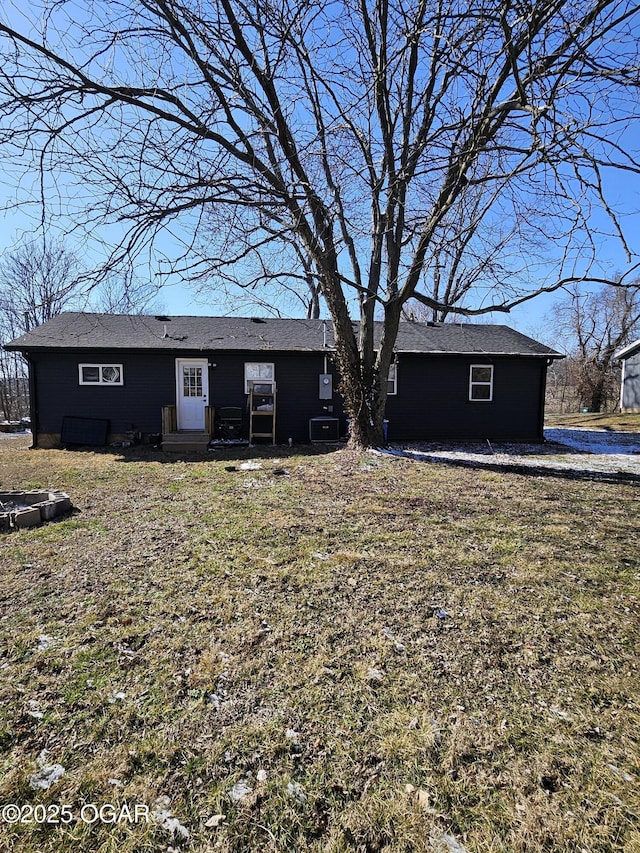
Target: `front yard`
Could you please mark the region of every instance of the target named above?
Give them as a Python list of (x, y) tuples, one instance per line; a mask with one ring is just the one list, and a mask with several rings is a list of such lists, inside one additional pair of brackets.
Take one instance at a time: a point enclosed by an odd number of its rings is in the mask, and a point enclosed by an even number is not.
[(157, 851), (383, 851), (631, 853), (640, 849), (640, 700), (638, 662), (640, 551), (638, 485), (477, 470), (341, 451), (247, 450), (176, 461), (148, 449), (101, 452), (28, 451), (0, 442), (0, 489), (47, 487), (69, 493), (77, 510), (62, 521), (0, 537), (0, 805), (4, 805), (3, 851), (138, 853)]

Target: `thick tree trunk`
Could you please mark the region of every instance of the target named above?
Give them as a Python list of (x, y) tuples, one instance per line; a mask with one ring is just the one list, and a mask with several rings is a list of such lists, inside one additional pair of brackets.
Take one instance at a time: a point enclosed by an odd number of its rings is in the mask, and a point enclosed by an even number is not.
[(592, 412), (601, 412), (604, 406), (606, 395), (606, 385), (607, 379), (606, 372), (606, 368), (592, 363), (587, 363), (582, 367), (583, 372), (579, 389), (581, 407), (586, 407)]
[(339, 390), (344, 400), (345, 409), (350, 420), (350, 446), (360, 449), (379, 446), (383, 443), (382, 426), (384, 407), (379, 406), (377, 390), (367, 380), (359, 351), (338, 354), (338, 365), (341, 376)]
[[(384, 424), (387, 396), (387, 385), (390, 366), (393, 359), (400, 314), (400, 304), (386, 305), (380, 340), (376, 343), (373, 328), (373, 319), (367, 306), (362, 307), (359, 346), (344, 348), (337, 342), (338, 365), (341, 375), (341, 384), (339, 390), (345, 402), (345, 407), (351, 421), (350, 446), (360, 449), (385, 445)], [(350, 320), (349, 325), (354, 344), (355, 338)]]
[(593, 388), (590, 397), (589, 408), (591, 412), (601, 412), (603, 407), (603, 403), (604, 393), (603, 388), (600, 384), (597, 387)]
[(351, 447), (359, 449), (366, 449), (372, 447), (379, 447), (385, 445), (384, 432), (384, 407), (378, 407), (376, 411), (370, 413), (362, 408), (359, 417), (351, 417), (351, 426), (349, 443)]

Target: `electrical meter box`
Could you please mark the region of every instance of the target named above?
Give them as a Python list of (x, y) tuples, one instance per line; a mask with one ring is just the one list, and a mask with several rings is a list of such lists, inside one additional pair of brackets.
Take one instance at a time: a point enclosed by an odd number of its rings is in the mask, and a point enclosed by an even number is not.
[(319, 399), (325, 400), (329, 400), (333, 398), (332, 379), (333, 378), (331, 374), (320, 374), (319, 379)]

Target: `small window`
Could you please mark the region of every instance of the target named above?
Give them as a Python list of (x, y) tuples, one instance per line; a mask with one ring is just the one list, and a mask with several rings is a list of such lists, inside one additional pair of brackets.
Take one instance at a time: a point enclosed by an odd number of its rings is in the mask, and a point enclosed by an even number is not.
[(493, 365), (471, 365), (470, 369), (469, 390), (469, 401), (492, 401), (493, 397)]
[(183, 365), (183, 397), (203, 397), (202, 374), (202, 366), (193, 366)]
[(387, 383), (387, 395), (397, 395), (397, 362), (390, 364)]
[(123, 385), (123, 368), (121, 364), (79, 364), (79, 381), (81, 385)]
[(275, 381), (275, 367), (273, 363), (261, 363), (247, 362), (245, 365), (245, 373), (244, 377), (245, 393), (249, 393), (249, 382), (258, 383), (261, 385), (269, 386), (268, 392), (263, 390), (261, 393), (270, 393), (273, 389)]

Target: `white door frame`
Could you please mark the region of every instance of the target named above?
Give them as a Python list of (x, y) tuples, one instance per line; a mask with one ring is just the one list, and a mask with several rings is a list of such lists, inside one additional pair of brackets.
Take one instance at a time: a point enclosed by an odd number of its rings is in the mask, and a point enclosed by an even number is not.
[[(208, 358), (176, 358), (176, 413), (178, 430), (194, 430), (203, 431), (205, 427), (205, 409), (208, 404), (209, 393), (208, 370)], [(184, 396), (183, 367), (202, 368), (199, 377), (201, 381), (201, 389), (197, 385), (195, 390), (201, 390), (201, 395)]]

